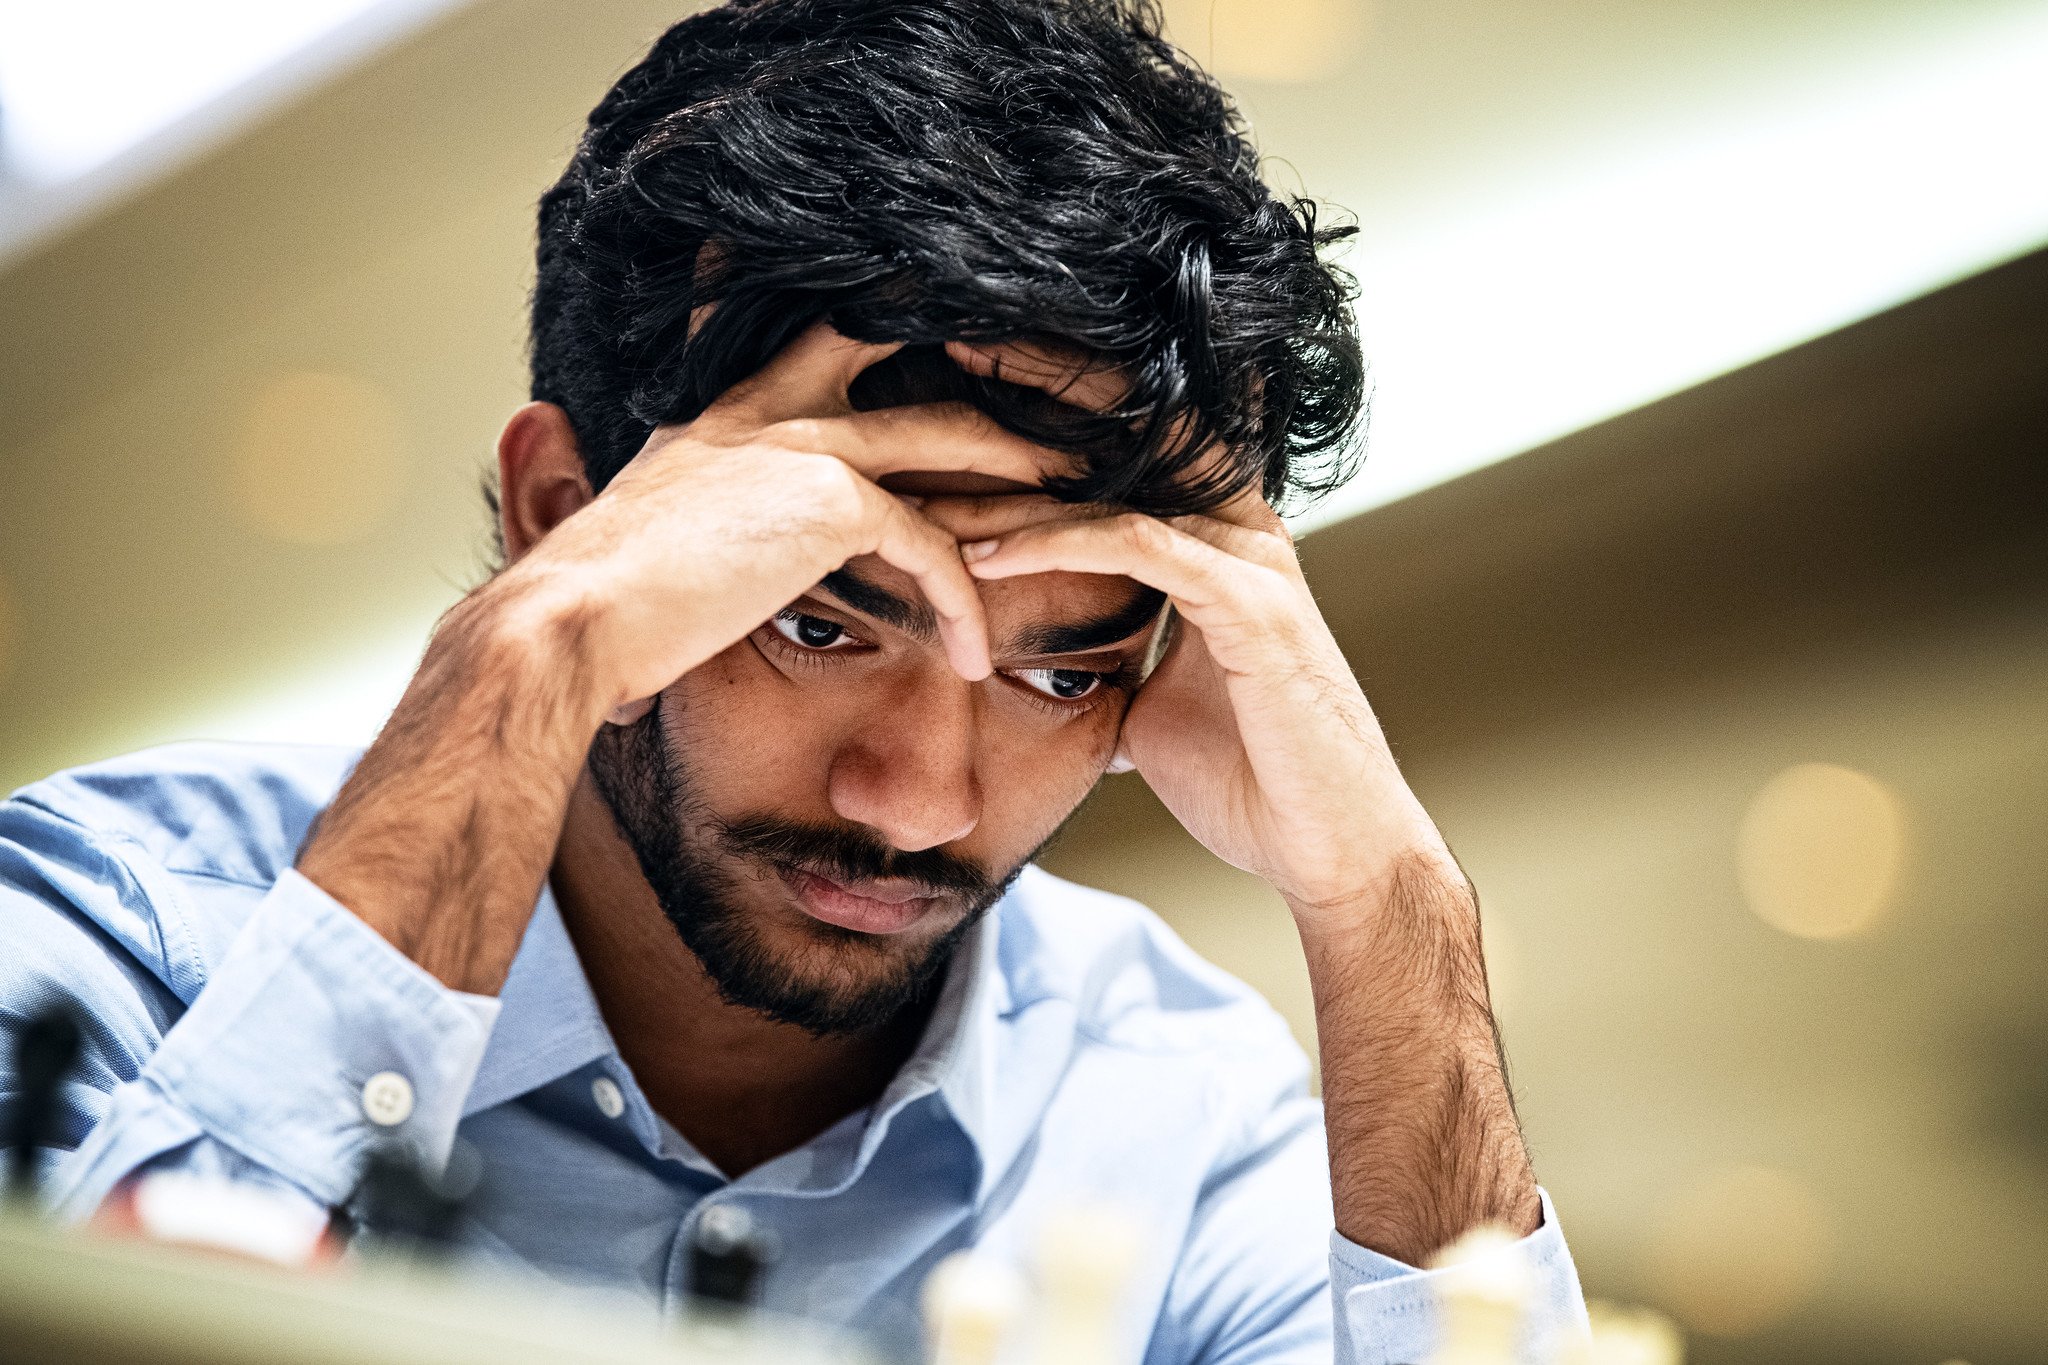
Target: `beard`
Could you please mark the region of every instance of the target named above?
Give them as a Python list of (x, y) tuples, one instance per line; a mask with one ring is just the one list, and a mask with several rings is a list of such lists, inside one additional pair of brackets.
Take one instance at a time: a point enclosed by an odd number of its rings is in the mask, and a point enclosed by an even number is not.
[[(630, 726), (603, 726), (588, 755), (592, 778), (666, 917), (725, 1001), (821, 1037), (876, 1029), (930, 1003), (969, 929), (1004, 895), (1038, 849), (1000, 877), (992, 877), (973, 862), (932, 849), (904, 853), (861, 826), (820, 826), (761, 814), (729, 821), (715, 814), (692, 785), (686, 764), (670, 751), (662, 722), (662, 698)], [(775, 869), (802, 869), (846, 883), (885, 878), (909, 880), (965, 909), (958, 922), (922, 946), (804, 918), (805, 943), (795, 951), (778, 952), (764, 918), (746, 907), (743, 880), (781, 887)], [(752, 879), (732, 870), (752, 862), (762, 871)]]

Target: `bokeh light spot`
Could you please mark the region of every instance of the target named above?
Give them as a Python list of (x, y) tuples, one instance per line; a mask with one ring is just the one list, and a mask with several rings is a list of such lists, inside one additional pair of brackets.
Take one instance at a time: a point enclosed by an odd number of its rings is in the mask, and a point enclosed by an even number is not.
[(16, 632), (16, 614), (5, 580), (0, 578), (0, 684), (4, 684), (12, 670)]
[(348, 375), (295, 371), (264, 384), (246, 410), (231, 451), (230, 488), (235, 509), (254, 528), (267, 536), (293, 544), (332, 545), (356, 541), (376, 528), (397, 504), (405, 477), (400, 422), (392, 401), (377, 387)]
[(1520, 989), (1524, 976), (1519, 938), (1512, 924), (1499, 909), (1481, 897), (1482, 941), (1490, 999), (1496, 1014), (1513, 1013), (1520, 999)]
[(1178, 0), (1166, 6), (1169, 35), (1205, 67), (1224, 79), (1303, 84), (1329, 79), (1349, 66), (1359, 51), (1366, 24), (1366, 0)]
[(1838, 939), (1865, 931), (1881, 917), (1896, 889), (1904, 860), (1906, 825), (1903, 805), (1889, 787), (1864, 772), (1831, 764), (1802, 763), (1780, 772), (1755, 795), (1743, 817), (1739, 833), (1738, 874), (1747, 903), (1762, 920), (1792, 935), (1811, 939)]
[(1645, 1269), (1656, 1296), (1686, 1327), (1719, 1337), (1744, 1337), (1778, 1322), (1811, 1297), (1823, 1279), (1832, 1250), (1832, 1220), (1818, 1198), (1802, 1183), (1782, 1171), (1747, 1165), (1713, 1171), (1676, 1195), (1652, 1227)]
[(1564, 1354), (1565, 1365), (1682, 1365), (1684, 1354), (1682, 1334), (1676, 1324), (1664, 1314), (1645, 1307), (1616, 1304), (1595, 1299), (1587, 1303), (1591, 1333)]

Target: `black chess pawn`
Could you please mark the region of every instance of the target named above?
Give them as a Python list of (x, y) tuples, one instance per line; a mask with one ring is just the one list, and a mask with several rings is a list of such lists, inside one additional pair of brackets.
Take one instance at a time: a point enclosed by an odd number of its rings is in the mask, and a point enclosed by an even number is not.
[(691, 1246), (691, 1290), (700, 1302), (741, 1310), (756, 1303), (762, 1273), (775, 1257), (778, 1245), (772, 1233), (743, 1208), (722, 1203), (706, 1210), (698, 1220)]
[(382, 1252), (439, 1254), (459, 1245), (480, 1183), (481, 1163), (473, 1148), (458, 1141), (444, 1168), (434, 1171), (407, 1146), (391, 1143), (372, 1150), (356, 1192), (343, 1212), (351, 1239)]
[(77, 1064), (82, 1050), (83, 1028), (73, 1007), (61, 1001), (33, 1014), (18, 1028), (12, 1041), (12, 1073), (16, 1098), (8, 1113), (0, 1116), (0, 1148), (7, 1152), (6, 1200), (26, 1208), (37, 1207), (38, 1155), (58, 1133), (63, 1085)]

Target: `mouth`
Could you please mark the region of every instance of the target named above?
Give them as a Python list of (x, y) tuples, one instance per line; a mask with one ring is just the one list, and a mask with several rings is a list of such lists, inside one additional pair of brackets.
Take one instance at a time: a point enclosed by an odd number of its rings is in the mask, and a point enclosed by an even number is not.
[(802, 869), (774, 863), (777, 875), (792, 892), (800, 908), (814, 919), (853, 931), (875, 934), (894, 934), (910, 928), (938, 904), (940, 897), (916, 892), (903, 884), (872, 882), (845, 884)]

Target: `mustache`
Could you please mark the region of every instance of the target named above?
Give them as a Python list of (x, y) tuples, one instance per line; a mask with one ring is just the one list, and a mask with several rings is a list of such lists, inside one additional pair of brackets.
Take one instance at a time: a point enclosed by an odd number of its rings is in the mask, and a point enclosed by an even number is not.
[(730, 848), (776, 862), (791, 864), (840, 881), (898, 879), (917, 883), (934, 894), (956, 893), (977, 901), (988, 897), (998, 884), (977, 863), (933, 849), (904, 852), (861, 830), (834, 826), (817, 826), (765, 816), (756, 816), (719, 824), (721, 838)]

